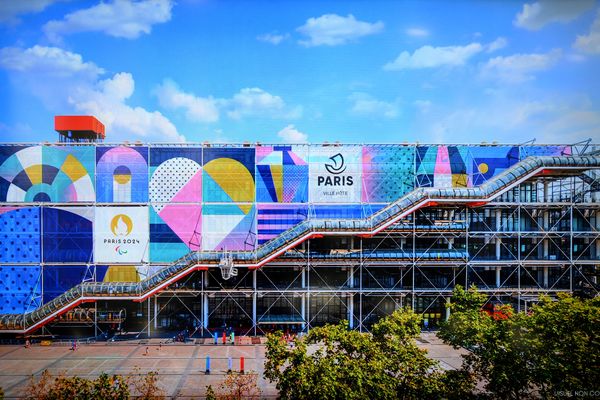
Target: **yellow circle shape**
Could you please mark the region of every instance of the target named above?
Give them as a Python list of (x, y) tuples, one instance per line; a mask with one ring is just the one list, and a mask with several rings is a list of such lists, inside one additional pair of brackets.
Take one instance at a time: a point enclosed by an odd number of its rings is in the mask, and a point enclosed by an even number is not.
[(484, 174), (488, 172), (489, 168), (489, 167), (486, 163), (482, 163), (478, 165), (478, 169), (480, 173)]
[(117, 183), (121, 184), (125, 184), (129, 182), (131, 179), (131, 175), (123, 174), (116, 174), (115, 176), (114, 174), (114, 179)]

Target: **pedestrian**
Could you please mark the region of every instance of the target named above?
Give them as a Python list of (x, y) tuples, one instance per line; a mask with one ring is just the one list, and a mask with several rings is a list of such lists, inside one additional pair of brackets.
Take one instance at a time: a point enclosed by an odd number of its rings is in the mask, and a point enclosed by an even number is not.
[(30, 346), (30, 342), (28, 338), (25, 343), (25, 348), (29, 348)]
[(147, 356), (149, 351), (149, 347), (146, 347), (145, 351), (144, 356)]

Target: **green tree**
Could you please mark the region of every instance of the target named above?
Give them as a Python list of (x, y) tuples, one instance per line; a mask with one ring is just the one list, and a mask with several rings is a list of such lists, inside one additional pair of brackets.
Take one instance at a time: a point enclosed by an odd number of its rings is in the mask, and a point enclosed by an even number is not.
[(554, 398), (562, 394), (585, 390), (597, 390), (600, 386), (600, 343), (597, 332), (600, 325), (600, 299), (583, 300), (567, 295), (559, 295), (557, 301), (544, 296), (528, 313), (515, 313), (510, 306), (501, 306), (489, 313), (481, 310), (481, 294), (473, 287), (466, 291), (457, 287), (451, 301), (452, 313), (447, 323), (443, 324), (438, 336), (451, 345), (468, 348), (471, 352), (464, 357), (463, 372), (475, 375), (483, 382), (490, 397), (502, 399), (518, 399), (534, 397)]
[(414, 338), (420, 333), (420, 316), (406, 308), (397, 311), (373, 326), (372, 334), (349, 330), (347, 322), (312, 329), (306, 336), (295, 341), (293, 348), (289, 348), (280, 333), (268, 335), (265, 369), (265, 377), (276, 384), (282, 399), (412, 399), (437, 398), (465, 398), (474, 384), (468, 373), (456, 373), (448, 374), (440, 370), (436, 361), (427, 358), (426, 351), (417, 348)]

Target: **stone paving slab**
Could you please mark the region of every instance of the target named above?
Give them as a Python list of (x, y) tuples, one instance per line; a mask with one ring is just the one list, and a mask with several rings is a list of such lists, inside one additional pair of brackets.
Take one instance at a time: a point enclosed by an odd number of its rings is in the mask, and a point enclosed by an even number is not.
[[(141, 345), (138, 341), (126, 343), (99, 343), (87, 345), (80, 345), (76, 351), (71, 351), (69, 346), (36, 346), (26, 349), (22, 346), (0, 346), (0, 385), (4, 390), (6, 399), (19, 398), (23, 396), (32, 374), (39, 376), (46, 368), (54, 375), (62, 374), (93, 378), (103, 372), (125, 375), (157, 371), (159, 375), (159, 384), (169, 398), (194, 399), (204, 398), (207, 384), (216, 388), (224, 380), (228, 367), (228, 358), (232, 357), (234, 372), (240, 369), (240, 357), (245, 357), (245, 373), (257, 373), (259, 386), (265, 398), (275, 398), (277, 394), (275, 386), (262, 377), (266, 349), (264, 345), (225, 346), (221, 345), (200, 345), (172, 343), (160, 345), (160, 340), (152, 340)], [(417, 342), (418, 346), (428, 350), (431, 357), (440, 361), (440, 366), (445, 369), (460, 368), (462, 350), (455, 350), (444, 344), (432, 333), (423, 333), (421, 342)], [(205, 375), (206, 362), (206, 355), (211, 357), (211, 375)]]

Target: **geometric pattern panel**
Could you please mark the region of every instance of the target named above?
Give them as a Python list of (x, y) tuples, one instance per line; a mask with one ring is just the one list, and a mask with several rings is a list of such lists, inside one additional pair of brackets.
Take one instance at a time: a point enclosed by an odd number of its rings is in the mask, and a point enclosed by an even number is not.
[[(154, 203), (150, 209), (150, 262), (171, 262), (181, 257), (191, 251), (197, 251), (201, 249), (202, 213), (202, 206), (199, 204), (178, 204), (174, 203), (161, 207), (156, 207)], [(155, 210), (161, 209), (160, 214)]]
[(472, 148), (470, 154), (472, 158), (471, 163), (472, 186), (478, 186), (519, 162), (519, 148), (515, 146), (511, 146), (485, 147), (481, 146)]
[(202, 246), (203, 250), (253, 250), (256, 246), (256, 208), (254, 204), (204, 204), (202, 212)]
[(414, 161), (415, 151), (413, 146), (375, 146), (369, 145), (362, 148), (362, 164), (363, 171), (362, 202), (392, 202), (414, 189)]
[(148, 147), (129, 147), (125, 146), (113, 147), (106, 147), (98, 146), (96, 152), (96, 183), (97, 201), (109, 203), (118, 202), (147, 202), (148, 196)]
[(258, 204), (257, 220), (258, 234), (258, 244), (260, 245), (278, 236), (283, 232), (303, 221), (308, 217), (308, 204)]
[(42, 211), (43, 221), (43, 262), (62, 262), (87, 263), (92, 261), (94, 208), (80, 207), (43, 207)]
[(95, 200), (94, 180), (95, 146), (1, 146), (0, 153), (0, 201), (19, 202), (90, 202)]
[(0, 314), (7, 313), (22, 313), (34, 310), (40, 305), (41, 289), (41, 266), (26, 266), (4, 265), (0, 267)]
[(553, 146), (520, 146), (520, 160), (524, 159), (530, 156), (551, 156), (572, 155), (572, 147), (568, 145), (555, 145)]
[(43, 302), (46, 303), (75, 286), (87, 280), (91, 280), (93, 277), (93, 267), (88, 267), (84, 265), (72, 265), (66, 266), (62, 265), (48, 265), (43, 267), (43, 279), (44, 285), (43, 298)]
[(41, 262), (40, 257), (41, 249), (40, 244), (41, 240), (40, 225), (40, 208), (36, 207), (0, 207), (0, 262), (7, 263), (22, 263)]
[(201, 148), (175, 147), (157, 147), (150, 148), (150, 163), (149, 172), (150, 176), (148, 200), (153, 203), (156, 212), (160, 213), (163, 207), (171, 203), (189, 203), (194, 202), (198, 203), (202, 201), (202, 174), (201, 161), (202, 155)]
[(110, 265), (106, 266), (96, 266), (96, 282), (138, 282), (146, 278), (148, 269), (148, 266), (120, 265)]
[(368, 217), (386, 206), (386, 204), (376, 204), (353, 204), (319, 205), (312, 205), (309, 209), (309, 218), (322, 219), (336, 219), (340, 218), (349, 219), (359, 219)]
[(471, 187), (478, 186), (511, 166), (519, 161), (519, 148), (515, 146), (452, 146), (440, 145), (438, 146), (417, 146), (415, 159), (416, 181), (416, 187), (438, 187), (442, 188), (459, 187)]
[(255, 148), (208, 148), (203, 150), (203, 198), (204, 202), (216, 202), (220, 203), (229, 202), (239, 203), (244, 202), (255, 202)]
[(256, 201), (268, 203), (306, 203), (308, 199), (308, 145), (282, 145), (280, 146), (260, 146), (256, 148)]

